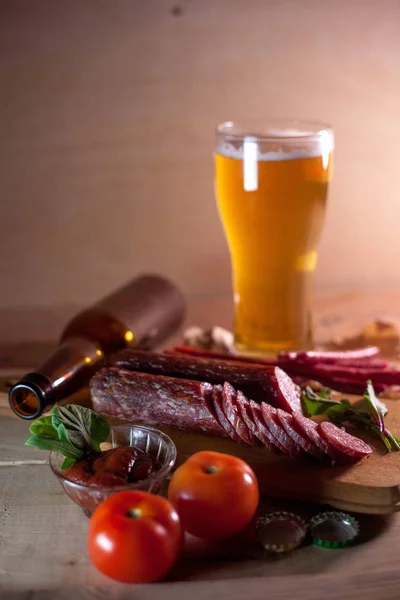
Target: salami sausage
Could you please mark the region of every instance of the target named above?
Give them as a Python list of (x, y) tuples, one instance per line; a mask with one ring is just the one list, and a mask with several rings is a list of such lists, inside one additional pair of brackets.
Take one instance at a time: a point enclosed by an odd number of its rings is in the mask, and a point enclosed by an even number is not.
[(285, 450), (287, 454), (293, 457), (300, 457), (303, 452), (301, 447), (292, 439), (288, 435), (278, 421), (276, 415), (276, 410), (272, 407), (264, 403), (261, 406), (261, 410), (264, 421), (273, 436)]
[(371, 359), (380, 353), (380, 348), (376, 346), (370, 346), (352, 350), (338, 351), (288, 351), (290, 352), (283, 351), (278, 354), (278, 359), (284, 359), (294, 361), (302, 361), (306, 362), (332, 364), (339, 362), (344, 362), (362, 359)]
[(113, 367), (105, 367), (94, 376), (90, 384), (93, 406), (96, 411), (104, 415), (157, 426), (166, 426), (193, 432), (205, 433), (216, 436), (229, 437), (237, 443), (253, 445), (255, 437), (269, 449), (277, 449), (294, 457), (300, 457), (307, 452), (320, 458), (322, 454), (329, 455), (334, 462), (347, 463), (353, 462), (372, 452), (368, 445), (328, 422), (319, 425), (297, 413), (289, 414), (274, 408), (264, 402), (260, 405), (248, 399), (226, 381), (223, 386), (197, 381), (123, 370)]
[(303, 435), (295, 428), (293, 415), (291, 415), (281, 409), (277, 409), (276, 416), (280, 425), (289, 437), (299, 446), (307, 453), (319, 459), (323, 459), (326, 455), (319, 448)]
[(318, 431), (328, 445), (332, 446), (338, 455), (338, 459), (347, 462), (352, 459), (356, 461), (372, 453), (372, 448), (362, 440), (353, 436), (345, 431), (339, 428), (330, 422), (323, 422), (318, 425)]
[(269, 429), (266, 425), (263, 417), (260, 405), (256, 404), (254, 401), (250, 400), (250, 409), (252, 413), (253, 418), (256, 424), (256, 435), (268, 448), (268, 444), (271, 445), (279, 450), (283, 453), (287, 453), (285, 447), (281, 445), (279, 441), (273, 436)]
[(318, 432), (318, 427), (316, 423), (310, 419), (305, 417), (298, 413), (292, 413), (293, 420), (292, 422), (294, 427), (299, 433), (307, 438), (314, 445), (321, 450), (321, 452), (330, 456), (333, 458), (335, 453), (330, 452), (328, 445)]
[[(236, 404), (238, 408), (240, 416), (247, 427), (249, 432), (249, 436), (253, 445), (259, 444), (260, 441), (257, 435), (257, 428), (250, 408), (250, 404), (243, 394), (239, 389), (236, 395)], [(264, 443), (269, 450), (273, 450), (272, 445)]]
[(104, 415), (128, 420), (134, 422), (141, 422), (147, 425), (163, 425), (185, 430), (226, 437), (227, 433), (215, 416), (211, 407), (213, 387), (210, 383), (193, 381), (126, 371), (111, 367), (104, 367), (92, 379), (90, 385), (93, 406), (96, 411)]
[(253, 445), (251, 437), (249, 437), (249, 431), (245, 423), (241, 417), (236, 404), (236, 390), (226, 381), (223, 386), (222, 395), (222, 400), (224, 412), (228, 420), (231, 424), (237, 434), (245, 444)]
[(225, 413), (223, 406), (223, 393), (222, 386), (218, 385), (215, 385), (213, 391), (213, 404), (216, 415), (219, 422), (228, 436), (236, 442), (239, 443), (242, 441), (238, 434), (236, 433), (235, 429), (228, 419)]
[(200, 381), (223, 385), (227, 381), (237, 390), (241, 390), (245, 396), (259, 403), (263, 401), (287, 411), (301, 410), (299, 390), (288, 375), (278, 367), (260, 364), (251, 364), (234, 361), (185, 355), (160, 353), (130, 349), (126, 349), (114, 355), (110, 360), (110, 365), (121, 369)]

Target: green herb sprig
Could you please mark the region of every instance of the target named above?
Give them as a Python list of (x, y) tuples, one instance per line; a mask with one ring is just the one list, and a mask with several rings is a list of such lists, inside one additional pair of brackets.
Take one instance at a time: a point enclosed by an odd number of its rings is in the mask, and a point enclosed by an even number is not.
[(29, 430), (31, 435), (24, 445), (33, 446), (43, 450), (55, 451), (65, 457), (61, 467), (62, 471), (68, 469), (78, 460), (91, 453), (100, 451), (100, 444), (108, 438), (109, 432), (109, 426), (108, 421), (92, 410), (78, 405), (67, 405), (60, 407), (53, 407), (51, 415), (36, 420), (30, 425)]
[(306, 387), (302, 394), (302, 403), (305, 414), (310, 417), (320, 415), (325, 415), (331, 421), (338, 425), (341, 425), (346, 422), (350, 423), (381, 439), (388, 451), (400, 451), (400, 439), (395, 437), (386, 427), (384, 421), (384, 417), (388, 411), (386, 405), (381, 401), (377, 397), (371, 381), (368, 381), (365, 392), (363, 397), (366, 401), (367, 411), (351, 404), (349, 400), (345, 398), (339, 401), (333, 400), (331, 396), (331, 390), (327, 388), (318, 394), (313, 391), (310, 387)]

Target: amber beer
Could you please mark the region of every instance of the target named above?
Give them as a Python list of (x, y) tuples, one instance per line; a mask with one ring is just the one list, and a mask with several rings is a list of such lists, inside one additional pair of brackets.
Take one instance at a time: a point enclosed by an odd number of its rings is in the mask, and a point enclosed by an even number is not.
[(328, 186), (332, 173), (333, 134), (329, 128), (297, 124), (289, 128), (282, 126), (267, 129), (264, 134), (245, 134), (234, 123), (225, 123), (217, 128), (217, 142), (215, 156), (215, 193), (231, 256), (235, 314), (235, 342), (238, 350), (250, 353), (272, 354), (283, 349), (310, 348), (313, 344), (311, 313), (312, 278), (317, 262), (317, 251), (326, 208)]

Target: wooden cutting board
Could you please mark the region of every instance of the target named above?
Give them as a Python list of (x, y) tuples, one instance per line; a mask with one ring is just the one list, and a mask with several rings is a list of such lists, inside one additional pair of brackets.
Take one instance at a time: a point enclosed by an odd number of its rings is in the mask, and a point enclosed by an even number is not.
[[(400, 452), (387, 453), (380, 441), (360, 433), (360, 436), (372, 446), (374, 451), (372, 455), (349, 467), (331, 467), (312, 462), (301, 462), (285, 456), (276, 455), (261, 447), (253, 448), (239, 445), (230, 440), (179, 431), (175, 429), (162, 428), (173, 440), (177, 447), (179, 464), (185, 461), (190, 455), (200, 450), (213, 450), (238, 456), (250, 464), (257, 474), (261, 493), (266, 496), (327, 504), (338, 509), (369, 514), (388, 514), (400, 510)], [(385, 401), (390, 412), (385, 419), (386, 425), (394, 435), (400, 436), (400, 400)]]
[[(185, 432), (176, 429), (159, 427), (172, 438), (177, 448), (178, 454), (177, 465), (181, 464), (194, 453), (200, 450), (213, 450), (238, 456), (250, 464), (257, 474), (261, 493), (265, 496), (326, 504), (339, 509), (369, 514), (389, 514), (400, 510), (400, 452), (386, 453), (381, 442), (362, 433), (356, 432), (375, 449), (373, 454), (354, 465), (347, 467), (328, 467), (315, 462), (301, 462), (288, 457), (274, 454), (261, 447), (253, 448), (243, 446), (226, 439)], [(384, 422), (394, 435), (400, 436), (400, 400), (389, 400), (385, 403), (390, 411)], [(2, 410), (9, 416), (13, 414), (8, 405), (8, 400), (4, 386), (0, 391), (0, 415)], [(69, 399), (63, 403), (74, 402), (90, 406), (89, 391), (84, 389), (80, 395)]]

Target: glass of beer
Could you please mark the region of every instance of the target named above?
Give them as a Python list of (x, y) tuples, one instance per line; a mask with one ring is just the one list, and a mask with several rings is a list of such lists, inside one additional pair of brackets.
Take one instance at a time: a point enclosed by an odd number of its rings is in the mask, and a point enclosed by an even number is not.
[(332, 129), (327, 125), (311, 122), (252, 122), (236, 123), (228, 121), (219, 125), (216, 130), (215, 165), (215, 194), (231, 257), (235, 320), (234, 331), (236, 349), (241, 353), (264, 355), (275, 354), (281, 350), (306, 349), (313, 347), (311, 311), (313, 273), (316, 267), (318, 246), (326, 209), (328, 186), (332, 176), (334, 138)]

